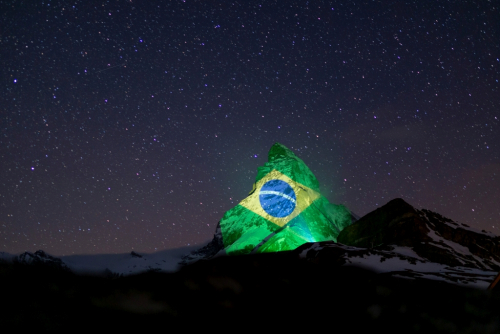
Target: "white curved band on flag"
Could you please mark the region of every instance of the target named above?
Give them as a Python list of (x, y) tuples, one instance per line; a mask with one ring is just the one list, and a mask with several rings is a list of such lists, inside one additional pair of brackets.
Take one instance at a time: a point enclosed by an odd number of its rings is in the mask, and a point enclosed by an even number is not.
[(295, 204), (296, 204), (296, 200), (293, 198), (283, 193), (278, 192), (276, 191), (268, 190), (264, 190), (259, 192), (261, 193), (259, 194), (264, 195), (270, 194), (273, 195), (277, 195), (285, 198), (291, 201)]

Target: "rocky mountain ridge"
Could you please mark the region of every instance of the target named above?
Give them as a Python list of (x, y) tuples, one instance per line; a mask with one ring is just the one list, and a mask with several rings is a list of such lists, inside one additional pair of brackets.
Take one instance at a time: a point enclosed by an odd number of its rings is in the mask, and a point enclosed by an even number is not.
[(13, 258), (13, 262), (19, 264), (39, 266), (44, 266), (49, 267), (54, 269), (58, 269), (66, 271), (70, 271), (69, 267), (59, 258), (50, 255), (46, 253), (42, 250), (39, 250), (33, 253), (29, 252), (25, 252)]
[[(456, 284), (486, 288), (500, 270), (500, 237), (485, 231), (477, 231), (464, 224), (459, 223), (426, 209), (418, 210), (402, 199), (397, 198), (353, 222), (353, 223), (340, 232), (337, 243), (332, 241), (306, 244), (291, 252), (301, 259), (325, 265), (360, 266), (381, 274), (416, 279), (426, 279), (441, 280)], [(205, 246), (183, 257), (182, 264), (189, 264), (197, 261), (210, 259), (225, 254), (219, 226), (211, 242)]]
[[(500, 269), (500, 237), (485, 231), (478, 231), (426, 209), (418, 210), (401, 199), (396, 199), (356, 220), (341, 232), (336, 243), (332, 241), (306, 244), (291, 252), (292, 257), (316, 263), (345, 266), (360, 266), (381, 274), (400, 277), (442, 280), (452, 283), (486, 288)], [(108, 277), (136, 274), (145, 271), (168, 271), (168, 267), (178, 268), (167, 263), (175, 263), (183, 266), (225, 255), (221, 231), (218, 224), (212, 240), (201, 249), (178, 251), (175, 256), (171, 254), (139, 254), (135, 252), (128, 254), (116, 255), (105, 262), (106, 266), (102, 269)], [(51, 256), (40, 250), (34, 253), (27, 252), (15, 257), (13, 261), (20, 264), (43, 265), (68, 271), (75, 271), (81, 266), (77, 257), (65, 257), (61, 259)], [(102, 260), (94, 258), (93, 262)]]
[(500, 237), (485, 231), (477, 231), (464, 224), (460, 224), (427, 209), (417, 210), (402, 199), (398, 198), (371, 212), (343, 230), (339, 235), (338, 242), (345, 245), (366, 248), (392, 250), (396, 247), (408, 247), (418, 256), (428, 261), (447, 265), (453, 267), (458, 266), (497, 271), (500, 271)]

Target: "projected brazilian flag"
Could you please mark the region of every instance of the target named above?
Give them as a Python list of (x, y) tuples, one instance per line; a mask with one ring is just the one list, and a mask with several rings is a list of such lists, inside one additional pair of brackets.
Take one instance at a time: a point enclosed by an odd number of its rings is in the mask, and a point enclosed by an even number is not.
[(283, 145), (275, 143), (269, 152), (268, 163), (259, 168), (253, 188), (248, 197), (241, 201), (236, 207), (226, 212), (220, 223), (225, 249), (228, 254), (243, 254), (253, 252), (270, 252), (291, 250), (307, 242), (313, 242), (331, 240), (335, 241), (340, 231), (350, 224), (350, 215), (347, 209), (340, 205), (333, 205), (320, 194), (318, 181), (303, 161)]

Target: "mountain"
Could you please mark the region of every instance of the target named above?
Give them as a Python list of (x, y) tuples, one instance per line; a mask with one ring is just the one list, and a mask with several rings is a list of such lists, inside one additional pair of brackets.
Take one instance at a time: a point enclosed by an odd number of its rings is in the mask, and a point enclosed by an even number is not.
[[(199, 260), (204, 260), (212, 258), (216, 256), (226, 255), (224, 248), (224, 246), (220, 222), (216, 225), (216, 229), (212, 239), (208, 244), (203, 247), (192, 252), (184, 255), (181, 260), (180, 264), (183, 265), (191, 264)], [(359, 220), (359, 216), (352, 212), (350, 212), (351, 225), (358, 220)]]
[(216, 227), (216, 231), (215, 232), (212, 240), (208, 244), (201, 248), (193, 251), (189, 253), (182, 256), (180, 264), (185, 265), (196, 262), (196, 261), (200, 260), (213, 258), (217, 255), (225, 255), (224, 246), (222, 236), (221, 227), (219, 222)]
[(130, 253), (120, 254), (73, 255), (60, 257), (74, 273), (89, 273), (110, 275), (134, 275), (139, 273), (156, 271), (161, 272), (172, 272), (178, 270), (181, 257), (200, 247), (200, 245), (182, 247), (174, 249), (163, 250), (155, 253), (138, 253), (134, 251)]
[(198, 244), (194, 246), (184, 247), (160, 251), (152, 254), (144, 253), (140, 254), (134, 251), (124, 254), (106, 254), (84, 255), (75, 255), (56, 257), (52, 256), (41, 250), (34, 252), (25, 252), (19, 255), (15, 256), (5, 253), (0, 253), (0, 262), (41, 267), (40, 266), (71, 272), (77, 274), (89, 274), (108, 277), (114, 277), (137, 274), (145, 272), (173, 272), (179, 269), (181, 258), (185, 255), (200, 247)]
[(294, 251), (300, 259), (322, 266), (330, 265), (335, 266), (364, 268), (381, 276), (403, 278), (414, 280), (430, 280), (441, 281), (455, 285), (471, 287), (486, 290), (499, 272), (495, 271), (461, 266), (451, 266), (441, 263), (433, 262), (419, 256), (409, 248), (401, 247), (390, 247), (386, 250), (375, 248), (364, 248), (354, 247), (332, 242), (321, 242), (323, 243), (306, 244)]
[[(464, 224), (459, 223), (428, 210), (417, 210), (402, 199), (398, 198), (358, 219), (352, 212), (352, 224), (342, 230), (338, 237), (338, 242), (329, 241), (317, 243), (308, 243), (291, 252), (299, 258), (324, 265), (359, 266), (380, 274), (413, 279), (429, 279), (445, 281), (449, 283), (486, 289), (500, 270), (500, 237), (485, 231), (478, 231)], [(225, 254), (219, 225), (211, 242), (205, 246), (183, 257), (181, 264), (191, 264), (197, 261), (210, 259)]]
[(484, 270), (500, 271), (500, 237), (486, 231), (478, 231), (464, 224), (460, 224), (429, 210), (418, 210), (399, 198), (391, 201), (385, 205), (366, 215), (353, 224), (344, 229), (339, 235), (338, 242), (345, 245), (366, 248), (381, 249), (399, 252), (413, 251), (416, 256), (431, 262), (439, 263), (454, 267), (459, 266)]
[[(108, 278), (76, 274), (51, 267), (0, 263), (0, 281), (3, 287), (0, 319), (3, 327), (46, 332), (68, 330), (77, 326), (79, 330), (90, 331), (94, 329), (133, 332), (178, 328), (187, 331), (205, 330), (214, 324), (236, 329), (244, 326), (244, 330), (258, 330), (274, 328), (287, 331), (307, 326), (308, 330), (324, 322), (335, 330), (347, 329), (351, 332), (418, 333), (498, 333), (500, 329), (500, 291), (488, 291), (459, 286), (432, 279), (408, 279), (379, 273), (346, 262), (356, 259), (374, 260), (385, 255), (384, 251), (327, 243), (305, 244), (294, 251), (236, 256), (219, 256), (208, 261), (198, 261), (173, 273), (148, 272), (140, 274)], [(389, 259), (378, 263), (382, 265), (393, 260)]]
[(43, 250), (39, 250), (34, 253), (29, 252), (25, 252), (14, 258), (12, 260), (17, 263), (26, 265), (39, 266), (49, 267), (55, 269), (67, 271), (70, 271), (69, 267), (60, 259), (47, 254)]
[[(308, 243), (290, 252), (298, 259), (324, 265), (356, 266), (365, 268), (382, 275), (415, 279), (427, 279), (440, 280), (455, 284), (475, 287), (485, 289), (494, 279), (500, 268), (500, 237), (485, 231), (478, 231), (428, 210), (418, 210), (400, 198), (394, 200), (358, 219), (352, 212), (352, 224), (343, 229), (338, 236), (338, 243), (331, 241), (316, 243)], [(65, 256), (58, 258), (51, 256), (40, 250), (34, 253), (26, 252), (14, 258), (14, 262), (22, 264), (43, 265), (76, 273), (93, 274), (109, 277), (114, 277), (155, 271), (172, 272), (201, 260), (207, 260), (226, 255), (224, 247), (220, 225), (217, 226), (213, 239), (203, 247), (195, 246), (163, 251), (151, 254), (140, 254), (133, 252), (126, 254), (81, 255)], [(4, 253), (1, 257), (7, 260), (12, 257)]]
[[(418, 210), (401, 199), (395, 199), (351, 224), (339, 234), (340, 243), (329, 241), (305, 244), (292, 251), (234, 256), (223, 256), (222, 236), (218, 227), (212, 241), (203, 247), (186, 248), (149, 254), (84, 255), (55, 258), (41, 251), (21, 254), (9, 262), (10, 254), (0, 253), (0, 281), (5, 288), (2, 297), (3, 307), (0, 317), (3, 326), (9, 328), (45, 330), (66, 330), (78, 324), (79, 330), (115, 330), (140, 331), (162, 328), (176, 328), (182, 326), (183, 330), (204, 330), (214, 322), (232, 328), (259, 329), (275, 326), (281, 330), (296, 329), (301, 325), (311, 327), (318, 321), (327, 321), (333, 329), (346, 328), (355, 332), (500, 333), (500, 289), (485, 291), (498, 273), (498, 237), (485, 231), (478, 231), (427, 210)], [(178, 266), (181, 255), (188, 254), (183, 261), (186, 265)], [(80, 275), (89, 271), (100, 275)]]

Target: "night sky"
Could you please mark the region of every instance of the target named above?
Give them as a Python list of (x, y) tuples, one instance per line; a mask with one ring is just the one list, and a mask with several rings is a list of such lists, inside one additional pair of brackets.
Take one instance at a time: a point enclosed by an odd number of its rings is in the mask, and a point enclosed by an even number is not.
[(277, 141), (290, 148), (309, 166), (320, 182), (322, 192), (332, 203), (344, 204), (360, 217), (399, 196), (418, 209), (425, 208), (471, 226), (500, 234), (500, 5), (498, 1), (159, 1), (56, 1), (0, 1), (0, 250), (12, 253), (42, 249), (54, 255), (156, 251), (200, 243), (210, 239), (221, 216), (249, 194), (259, 166), (266, 162), (269, 148)]

